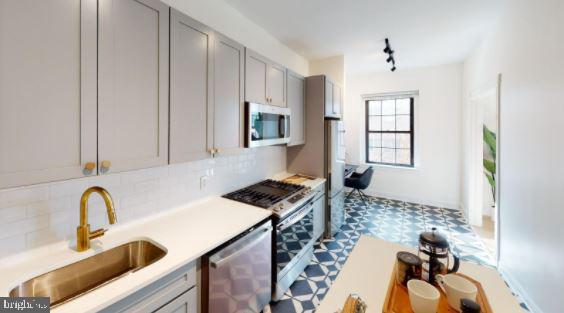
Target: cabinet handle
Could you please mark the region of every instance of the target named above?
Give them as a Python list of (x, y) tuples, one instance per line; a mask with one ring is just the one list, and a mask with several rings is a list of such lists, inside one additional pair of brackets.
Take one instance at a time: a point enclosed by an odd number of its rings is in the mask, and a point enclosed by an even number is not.
[(102, 168), (109, 169), (111, 166), (111, 161), (105, 160), (101, 162), (101, 166)]
[(96, 166), (97, 165), (93, 162), (87, 162), (84, 167), (85, 170), (90, 171), (94, 170), (94, 169)]

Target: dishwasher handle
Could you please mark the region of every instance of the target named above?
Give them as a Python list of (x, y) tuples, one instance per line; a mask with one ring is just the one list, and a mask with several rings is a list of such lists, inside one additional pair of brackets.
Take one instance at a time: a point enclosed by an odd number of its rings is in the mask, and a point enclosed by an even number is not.
[(211, 267), (216, 268), (221, 267), (225, 263), (229, 262), (229, 260), (233, 259), (245, 253), (263, 240), (272, 233), (272, 227), (269, 223), (263, 225), (249, 233), (225, 248), (209, 257), (209, 262)]

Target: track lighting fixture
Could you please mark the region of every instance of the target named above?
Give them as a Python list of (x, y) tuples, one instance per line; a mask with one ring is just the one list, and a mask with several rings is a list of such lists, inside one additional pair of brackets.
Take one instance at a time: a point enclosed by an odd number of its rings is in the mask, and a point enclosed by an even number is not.
[(385, 48), (383, 49), (384, 53), (388, 54), (388, 58), (386, 60), (387, 63), (392, 63), (392, 67), (391, 70), (393, 73), (396, 69), (394, 55), (394, 50), (392, 50), (388, 38), (385, 38)]

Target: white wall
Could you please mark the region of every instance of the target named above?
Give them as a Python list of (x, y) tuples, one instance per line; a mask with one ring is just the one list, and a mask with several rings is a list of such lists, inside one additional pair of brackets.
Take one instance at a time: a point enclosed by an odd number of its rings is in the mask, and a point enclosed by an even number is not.
[(238, 11), (222, 0), (161, 0), (164, 2), (183, 12), (193, 18), (209, 26), (244, 45), (302, 75), (307, 75), (309, 70), (309, 65), (307, 60), (290, 49), (275, 38), (262, 28), (244, 16)]
[(345, 59), (343, 55), (340, 55), (332, 57), (314, 60), (309, 61), (309, 75), (320, 75), (322, 74), (327, 75), (340, 85), (344, 87), (345, 85)]
[(433, 67), (366, 74), (347, 74), (345, 117), (347, 157), (347, 163), (364, 163), (364, 136), (365, 124), (363, 94), (369, 94), (419, 90), (419, 96), (415, 103), (415, 128), (416, 169), (410, 169), (376, 166), (372, 182), (367, 193), (427, 204), (455, 208), (459, 208), (461, 115), (461, 90), (462, 64), (451, 64)]
[[(500, 269), (514, 287), (518, 288), (534, 312), (562, 312), (562, 302), (558, 297), (564, 289), (564, 226), (564, 215), (562, 197), (564, 189), (564, 146), (561, 134), (564, 112), (564, 6), (561, 0), (513, 0), (507, 2), (504, 16), (495, 32), (480, 46), (464, 64), (464, 99), (472, 91), (494, 80), (498, 72), (502, 74), (500, 110), (500, 242)], [(468, 201), (467, 177), (469, 160), (464, 159), (463, 200)], [(464, 117), (469, 113), (468, 104), (464, 103)], [(465, 125), (464, 141), (468, 136), (467, 125)]]

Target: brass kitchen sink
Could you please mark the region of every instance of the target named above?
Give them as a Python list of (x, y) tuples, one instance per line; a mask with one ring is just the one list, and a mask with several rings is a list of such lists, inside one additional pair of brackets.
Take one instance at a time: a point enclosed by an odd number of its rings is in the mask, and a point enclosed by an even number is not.
[(149, 241), (139, 240), (130, 242), (66, 266), (54, 270), (31, 279), (22, 283), (11, 290), (9, 296), (14, 297), (50, 297), (51, 308), (61, 304), (130, 273), (134, 272), (151, 264), (165, 256), (167, 252)]

